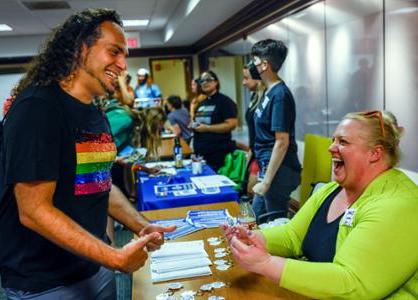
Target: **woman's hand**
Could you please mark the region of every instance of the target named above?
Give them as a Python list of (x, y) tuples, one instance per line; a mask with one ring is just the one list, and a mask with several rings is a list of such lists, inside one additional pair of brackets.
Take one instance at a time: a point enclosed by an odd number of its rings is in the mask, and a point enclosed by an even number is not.
[(264, 243), (254, 234), (249, 234), (246, 241), (238, 238), (235, 236), (232, 237), (229, 244), (233, 255), (240, 266), (249, 271), (257, 273), (261, 275), (263, 270), (268, 265), (272, 257), (267, 251)]
[(247, 243), (249, 240), (248, 236), (251, 234), (251, 231), (240, 225), (235, 226), (231, 226), (224, 224), (220, 227), (224, 230), (224, 234), (227, 240), (228, 244), (230, 244), (231, 240), (234, 236), (236, 237), (245, 243)]
[(220, 226), (224, 230), (224, 234), (227, 240), (228, 244), (230, 244), (233, 237), (235, 237), (245, 244), (249, 245), (251, 244), (253, 239), (258, 241), (258, 244), (263, 245), (264, 249), (266, 242), (264, 237), (260, 232), (256, 231), (252, 231), (247, 229), (247, 228), (240, 225), (234, 226), (229, 226), (225, 224)]
[(249, 235), (250, 245), (245, 244), (236, 237), (232, 237), (230, 244), (231, 251), (235, 259), (239, 265), (248, 271), (263, 275), (274, 282), (279, 282), (285, 263), (285, 258), (270, 255), (266, 250), (264, 237), (261, 241), (256, 234)]

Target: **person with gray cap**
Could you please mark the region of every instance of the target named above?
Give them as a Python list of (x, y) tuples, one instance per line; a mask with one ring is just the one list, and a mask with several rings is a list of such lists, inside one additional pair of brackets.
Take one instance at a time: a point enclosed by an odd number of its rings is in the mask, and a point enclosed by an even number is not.
[[(155, 100), (160, 100), (161, 98), (161, 92), (157, 84), (152, 84), (150, 80), (150, 75), (149, 70), (148, 70), (144, 68), (139, 68), (137, 72), (138, 83), (136, 88), (135, 89), (135, 97), (143, 100), (147, 99), (149, 100), (145, 106), (154, 106)], [(152, 103), (151, 102), (150, 104), (151, 100), (153, 100)]]

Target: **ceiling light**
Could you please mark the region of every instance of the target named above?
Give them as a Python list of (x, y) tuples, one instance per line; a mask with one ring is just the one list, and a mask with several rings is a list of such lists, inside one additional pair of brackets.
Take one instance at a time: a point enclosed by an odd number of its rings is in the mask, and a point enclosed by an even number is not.
[(0, 31), (12, 31), (13, 29), (11, 27), (6, 24), (0, 24)]
[(71, 9), (71, 6), (65, 1), (43, 1), (35, 2), (23, 1), (22, 4), (28, 8), (30, 10), (52, 10), (67, 9)]
[(123, 24), (125, 27), (142, 26), (147, 26), (149, 22), (149, 20), (148, 19), (144, 19), (142, 20), (123, 20)]
[(390, 11), (389, 14), (410, 14), (414, 13), (418, 11), (418, 8), (416, 7), (402, 7), (404, 8), (400, 8), (393, 11)]
[(190, 0), (187, 5), (186, 12), (186, 16), (188, 16), (190, 14), (200, 1), (201, 0)]

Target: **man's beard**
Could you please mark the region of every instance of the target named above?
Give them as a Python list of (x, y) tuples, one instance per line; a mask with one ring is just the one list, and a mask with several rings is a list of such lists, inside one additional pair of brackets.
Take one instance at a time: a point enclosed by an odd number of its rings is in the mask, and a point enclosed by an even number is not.
[(94, 73), (91, 69), (86, 66), (85, 66), (84, 70), (85, 70), (87, 74), (88, 74), (98, 81), (98, 82), (101, 86), (105, 92), (105, 94), (110, 95), (114, 93), (115, 92), (114, 88), (113, 90), (109, 89), (103, 80), (102, 80), (97, 76)]
[(92, 78), (96, 79), (102, 88), (103, 88), (104, 92), (103, 94), (107, 96), (110, 95), (112, 95), (115, 91), (115, 89), (111, 90), (107, 87), (106, 83), (95, 74), (93, 70), (89, 67), (89, 59), (91, 54), (90, 50), (89, 50), (83, 62), (84, 65), (82, 66), (86, 73), (90, 75)]

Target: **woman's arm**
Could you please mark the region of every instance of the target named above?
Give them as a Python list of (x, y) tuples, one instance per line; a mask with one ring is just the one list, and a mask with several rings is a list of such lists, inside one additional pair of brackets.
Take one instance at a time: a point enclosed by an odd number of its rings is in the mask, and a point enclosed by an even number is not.
[[(380, 299), (389, 295), (407, 282), (417, 272), (418, 252), (417, 253), (418, 243), (415, 237), (418, 232), (418, 223), (415, 218), (418, 213), (418, 205), (414, 204), (412, 199), (403, 199), (399, 195), (393, 194), (390, 199), (383, 201), (378, 201), (366, 207), (356, 209), (354, 228), (341, 225), (339, 229), (336, 254), (333, 261), (329, 263), (317, 263), (288, 259), (285, 264), (280, 284), (283, 287), (313, 298), (370, 299)], [(339, 243), (343, 244), (338, 248)]]
[(124, 105), (132, 106), (134, 99), (134, 94), (128, 90), (128, 88), (126, 84), (126, 80), (127, 72), (123, 72), (118, 78), (118, 81), (121, 93), (122, 101)]

